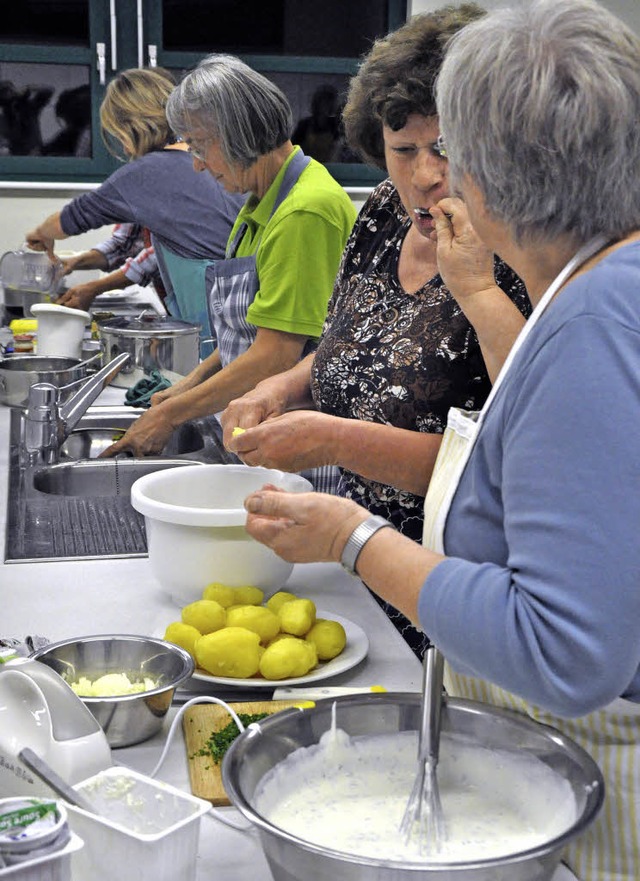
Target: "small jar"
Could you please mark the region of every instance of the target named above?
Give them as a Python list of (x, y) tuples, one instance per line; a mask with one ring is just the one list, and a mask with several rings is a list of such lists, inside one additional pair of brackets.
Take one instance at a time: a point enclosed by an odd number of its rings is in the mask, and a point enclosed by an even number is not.
[(34, 353), (35, 349), (35, 334), (18, 334), (13, 336), (13, 349), (15, 354), (21, 354)]
[(26, 862), (64, 849), (71, 839), (66, 809), (58, 802), (46, 799), (14, 797), (0, 799), (0, 867), (7, 867)]

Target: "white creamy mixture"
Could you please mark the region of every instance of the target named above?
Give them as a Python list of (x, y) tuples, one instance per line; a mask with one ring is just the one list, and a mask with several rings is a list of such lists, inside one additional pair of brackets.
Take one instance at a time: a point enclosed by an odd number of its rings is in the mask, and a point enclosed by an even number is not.
[(548, 841), (565, 831), (576, 819), (577, 807), (570, 785), (538, 759), (527, 754), (483, 748), (443, 734), (437, 773), (447, 833), (438, 853), (424, 852), (415, 836), (407, 844), (398, 831), (417, 770), (417, 732), (350, 738), (345, 732), (335, 728), (323, 735), (319, 744), (293, 752), (266, 775), (260, 783), (254, 800), (255, 808), (273, 824), (300, 838), (337, 851), (373, 858), (415, 862), (464, 862), (518, 853)]

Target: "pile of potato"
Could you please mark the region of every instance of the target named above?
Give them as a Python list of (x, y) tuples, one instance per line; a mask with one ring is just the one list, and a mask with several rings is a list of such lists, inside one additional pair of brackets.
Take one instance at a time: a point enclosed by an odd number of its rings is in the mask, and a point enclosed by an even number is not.
[(181, 646), (191, 653), (198, 667), (215, 676), (243, 679), (259, 676), (269, 680), (279, 680), (304, 676), (316, 667), (320, 661), (328, 661), (338, 656), (346, 646), (346, 634), (341, 624), (335, 620), (317, 618), (315, 603), (285, 591), (276, 592), (265, 604), (263, 591), (255, 587), (231, 587), (215, 583), (205, 586), (202, 598), (181, 609), (181, 620), (169, 624), (164, 635), (165, 640)]

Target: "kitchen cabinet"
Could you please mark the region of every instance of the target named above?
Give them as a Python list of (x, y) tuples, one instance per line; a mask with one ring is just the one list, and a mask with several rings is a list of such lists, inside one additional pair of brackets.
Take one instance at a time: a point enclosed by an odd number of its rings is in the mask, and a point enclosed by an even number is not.
[[(383, 174), (362, 164), (340, 141), (339, 116), (349, 80), (374, 39), (401, 25), (407, 18), (407, 0), (23, 0), (0, 18), (0, 179), (7, 181), (101, 181), (117, 167), (117, 161), (108, 151), (100, 135), (99, 108), (107, 83), (117, 72), (132, 67), (160, 65), (171, 69), (178, 77), (210, 52), (226, 52), (237, 55), (278, 84), (290, 99), (296, 122), (305, 121), (295, 134), (310, 154), (324, 162), (335, 177), (344, 185), (373, 185)], [(317, 115), (333, 122), (320, 124), (320, 133), (311, 134)]]

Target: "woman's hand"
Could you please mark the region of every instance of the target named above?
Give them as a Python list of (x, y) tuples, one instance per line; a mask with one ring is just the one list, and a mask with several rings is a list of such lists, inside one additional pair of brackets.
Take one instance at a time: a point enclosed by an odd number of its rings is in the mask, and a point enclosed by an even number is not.
[(90, 282), (71, 287), (58, 297), (55, 303), (71, 308), (87, 311), (94, 298), (98, 293)]
[(471, 224), (465, 204), (460, 198), (449, 197), (442, 200), (430, 210), (435, 223), (435, 233), (431, 235), (437, 242), (437, 261), (440, 274), (445, 284), (462, 308), (464, 300), (485, 290), (495, 287), (494, 264), (494, 256), (491, 250), (484, 245)]
[(226, 447), (241, 458), (245, 464), (296, 472), (315, 467), (337, 463), (337, 451), (333, 449), (333, 442), (337, 440), (336, 417), (308, 410), (296, 410), (269, 419), (235, 436), (227, 430), (228, 441)]
[(286, 384), (282, 382), (280, 373), (258, 383), (253, 390), (231, 401), (221, 415), (221, 422), (223, 429), (223, 441), (226, 447), (239, 455), (233, 436), (233, 430), (238, 427), (247, 429), (260, 425), (267, 420), (281, 415), (286, 411), (287, 399), (285, 391)]
[(190, 374), (167, 388), (153, 394), (150, 400), (151, 407), (155, 407), (167, 400), (175, 397), (186, 391), (199, 385), (199, 380), (195, 375)]
[(100, 458), (108, 458), (127, 451), (136, 456), (152, 455), (162, 452), (174, 430), (174, 426), (168, 419), (162, 407), (156, 407), (143, 413), (134, 423), (121, 439), (113, 444), (100, 454)]
[(368, 512), (351, 500), (321, 493), (288, 493), (269, 485), (247, 497), (245, 504), (248, 514), (246, 529), (252, 537), (271, 548), (284, 559), (294, 563), (307, 562), (339, 562), (347, 540), (355, 528), (369, 516)]

